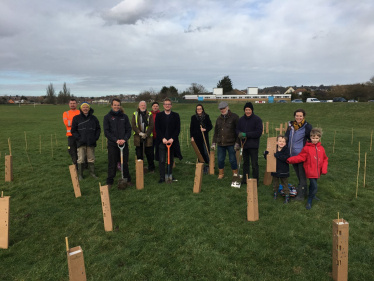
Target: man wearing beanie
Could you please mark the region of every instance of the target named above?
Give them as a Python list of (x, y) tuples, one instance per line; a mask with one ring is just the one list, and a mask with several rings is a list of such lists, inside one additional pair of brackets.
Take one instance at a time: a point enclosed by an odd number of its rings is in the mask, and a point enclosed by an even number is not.
[(250, 178), (249, 173), (250, 164), (249, 163), (249, 158), (251, 158), (252, 170), (252, 178), (259, 179), (258, 153), (260, 138), (262, 135), (263, 130), (263, 126), (261, 118), (254, 114), (253, 106), (251, 102), (247, 102), (244, 107), (244, 114), (239, 120), (238, 124), (236, 128), (236, 135), (240, 138), (241, 142), (245, 142), (243, 150), (243, 174), (242, 183), (246, 183), (246, 177)]
[(237, 162), (234, 147), (237, 136), (235, 129), (238, 123), (239, 117), (238, 115), (230, 111), (227, 102), (224, 101), (219, 104), (218, 109), (220, 110), (221, 114), (216, 121), (214, 133), (213, 140), (211, 148), (214, 151), (217, 146), (217, 154), (219, 173), (218, 179), (222, 179), (224, 176), (224, 164), (226, 156), (226, 149), (229, 155), (229, 160), (233, 174), (238, 172), (237, 169)]
[(83, 168), (86, 156), (87, 158), (88, 166), (90, 173), (91, 177), (98, 178), (95, 174), (95, 169), (94, 165), (95, 161), (95, 153), (96, 141), (99, 139), (101, 131), (100, 125), (98, 119), (93, 115), (94, 111), (87, 102), (83, 102), (80, 107), (80, 114), (75, 116), (72, 123), (71, 133), (77, 142), (78, 158), (77, 162), (78, 166), (78, 179), (81, 180), (83, 179)]

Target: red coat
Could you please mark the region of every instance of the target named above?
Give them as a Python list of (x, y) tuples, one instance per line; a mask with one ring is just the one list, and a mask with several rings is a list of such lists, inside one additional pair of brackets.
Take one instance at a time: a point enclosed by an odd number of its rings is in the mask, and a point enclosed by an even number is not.
[[(156, 115), (161, 111), (159, 110), (158, 109), (155, 113), (152, 109), (151, 114), (152, 112), (153, 121), (154, 121), (153, 123), (155, 124)], [(156, 127), (154, 124), (153, 133), (153, 139), (156, 139)]]
[(303, 165), (305, 172), (307, 178), (320, 178), (321, 174), (325, 175), (327, 172), (328, 162), (328, 158), (326, 155), (325, 151), (320, 142), (316, 144), (312, 144), (311, 142), (307, 142), (300, 153), (296, 156), (288, 158), (287, 163), (294, 164), (304, 162)]

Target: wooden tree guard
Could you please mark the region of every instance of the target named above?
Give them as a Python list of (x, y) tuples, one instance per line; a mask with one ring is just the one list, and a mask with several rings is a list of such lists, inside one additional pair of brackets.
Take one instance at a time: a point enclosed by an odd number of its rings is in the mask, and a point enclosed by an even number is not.
[(194, 180), (193, 193), (200, 193), (201, 191), (202, 180), (203, 174), (203, 169), (204, 163), (197, 163), (196, 165), (195, 176)]
[(144, 187), (144, 179), (143, 160), (137, 160), (136, 163), (136, 189), (139, 190), (143, 189)]
[(102, 186), (100, 184), (100, 190), (102, 206), (103, 216), (104, 221), (104, 225), (105, 231), (113, 231), (113, 224), (111, 208), (109, 192), (108, 185)]
[(215, 171), (214, 169), (215, 167), (215, 151), (213, 150), (210, 151), (209, 166), (209, 173), (210, 175), (214, 175)]
[(69, 281), (86, 281), (86, 274), (84, 262), (83, 252), (82, 247), (78, 246), (67, 250), (67, 256), (69, 272)]
[(274, 155), (276, 152), (276, 144), (277, 138), (275, 137), (271, 137), (267, 139), (267, 151), (269, 152), (267, 155), (267, 166), (266, 171), (269, 172), (276, 172), (276, 159), (274, 156)]
[(266, 133), (269, 133), (269, 122), (266, 122)]
[(1, 195), (0, 202), (0, 248), (5, 249), (7, 249), (9, 245), (9, 227), (10, 207), (10, 196), (3, 196), (3, 192)]
[(343, 219), (337, 219), (333, 221), (333, 236), (332, 271), (332, 276), (335, 281), (344, 281), (348, 280), (348, 249), (349, 227), (349, 223)]
[(69, 165), (69, 168), (71, 177), (74, 190), (75, 196), (76, 198), (81, 197), (81, 192), (78, 178), (77, 173), (76, 167), (73, 163), (73, 165)]
[(199, 162), (202, 163), (206, 162), (204, 160), (204, 159), (201, 154), (195, 142), (193, 141), (191, 141), (191, 144), (194, 150)]
[(271, 185), (273, 177), (271, 176), (271, 172), (269, 172), (265, 171), (264, 177), (263, 184), (267, 186), (270, 185)]
[(5, 158), (5, 182), (9, 182), (13, 181), (13, 170), (12, 159), (12, 155), (6, 155)]
[(250, 221), (255, 221), (259, 220), (258, 202), (257, 185), (257, 180), (255, 179), (248, 179), (247, 177), (247, 220)]

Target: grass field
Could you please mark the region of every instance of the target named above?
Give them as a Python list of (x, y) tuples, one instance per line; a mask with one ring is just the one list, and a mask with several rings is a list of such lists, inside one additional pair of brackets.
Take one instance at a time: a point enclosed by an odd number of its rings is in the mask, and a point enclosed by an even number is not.
[[(329, 158), (329, 172), (318, 181), (318, 197), (322, 200), (314, 203), (310, 212), (305, 209), (305, 202), (292, 201), (285, 206), (281, 197), (275, 203), (272, 197), (272, 186), (263, 186), (262, 181), (266, 163), (261, 155), (259, 159), (261, 176), (258, 189), (260, 221), (246, 222), (246, 188), (236, 189), (230, 187), (231, 181), (229, 165), (226, 158), (226, 177), (220, 181), (216, 180), (217, 174), (204, 176), (201, 194), (192, 194), (196, 158), (191, 147), (187, 147), (186, 134), (191, 116), (196, 108), (194, 104), (175, 104), (172, 109), (180, 114), (184, 131), (182, 146), (183, 161), (177, 160), (173, 174), (179, 181), (170, 185), (158, 184), (158, 166), (155, 174), (145, 174), (145, 188), (140, 191), (133, 187), (124, 191), (111, 190), (110, 195), (115, 232), (104, 232), (99, 183), (105, 184), (107, 165), (107, 152), (102, 147), (103, 132), (96, 148), (96, 165), (99, 181), (89, 177), (87, 171), (81, 184), (82, 197), (75, 198), (68, 167), (71, 163), (61, 115), (68, 106), (0, 106), (0, 178), (4, 179), (4, 155), (9, 154), (7, 138), (11, 137), (14, 174), (14, 182), (1, 181), (0, 188), (6, 196), (11, 196), (10, 227), (10, 244), (7, 250), (0, 249), (0, 280), (69, 280), (64, 237), (68, 236), (71, 247), (82, 246), (88, 280), (332, 280), (332, 220), (337, 218), (337, 211), (350, 225), (349, 250), (349, 280), (374, 280), (374, 228), (373, 219), (374, 187), (374, 148), (370, 151), (371, 132), (374, 128), (373, 121), (374, 105), (369, 103), (297, 104), (255, 104), (254, 112), (273, 128), (293, 118), (293, 111), (301, 106), (307, 111), (306, 121), (323, 128), (322, 143)], [(110, 106), (93, 106), (101, 125), (104, 116), (110, 110)], [(214, 121), (220, 113), (216, 104), (205, 105), (206, 111)], [(131, 138), (130, 159), (130, 172), (135, 181), (134, 159), (135, 151)], [(231, 110), (242, 116), (243, 104), (232, 104)], [(366, 187), (363, 188), (364, 158), (367, 151)], [(360, 156), (360, 167), (358, 196), (356, 199), (357, 165)], [(125, 111), (130, 117), (137, 105), (125, 104)], [(259, 152), (265, 151), (267, 135), (262, 135)], [(291, 166), (290, 182), (296, 184), (296, 177)], [(269, 136), (276, 136), (273, 129)], [(52, 158), (51, 135), (53, 148)]]

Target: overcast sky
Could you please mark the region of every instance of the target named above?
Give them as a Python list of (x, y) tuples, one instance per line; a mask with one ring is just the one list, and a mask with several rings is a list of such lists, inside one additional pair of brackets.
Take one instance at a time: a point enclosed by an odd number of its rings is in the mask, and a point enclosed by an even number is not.
[(62, 85), (65, 81), (72, 94), (79, 96), (95, 96), (113, 94), (135, 94), (152, 88), (158, 91), (163, 86), (175, 86), (181, 93), (192, 83), (200, 83), (211, 92), (223, 76), (229, 75), (235, 88), (300, 85), (331, 85), (367, 82), (374, 74), (374, 0), (275, 0), (271, 1), (169, 0), (33, 0), (0, 0), (0, 95), (45, 95), (48, 84), (52, 82), (57, 93), (62, 89)]

